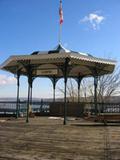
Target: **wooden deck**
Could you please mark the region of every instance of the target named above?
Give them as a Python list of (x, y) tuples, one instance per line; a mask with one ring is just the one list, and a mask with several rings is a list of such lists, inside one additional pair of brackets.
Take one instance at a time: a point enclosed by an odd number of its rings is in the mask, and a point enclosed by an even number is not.
[(82, 126), (78, 124), (84, 124), (85, 122), (81, 120), (69, 120), (67, 125), (63, 127), (63, 121), (60, 119), (54, 120), (47, 117), (41, 117), (39, 118), (31, 118), (29, 124), (26, 124), (24, 119), (14, 120), (16, 119), (5, 121), (0, 121), (0, 160), (108, 160), (106, 159), (116, 160), (120, 159), (120, 126), (97, 126), (93, 125), (89, 126), (84, 125)]

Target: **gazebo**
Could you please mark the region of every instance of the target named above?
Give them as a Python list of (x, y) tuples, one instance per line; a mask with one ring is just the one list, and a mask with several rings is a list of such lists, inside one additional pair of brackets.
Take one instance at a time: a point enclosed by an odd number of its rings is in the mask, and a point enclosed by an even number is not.
[(95, 110), (97, 115), (97, 88), (98, 76), (104, 75), (105, 74), (109, 74), (113, 72), (116, 62), (112, 60), (97, 58), (89, 54), (78, 52), (73, 51), (65, 48), (60, 44), (58, 44), (56, 48), (52, 50), (46, 51), (36, 51), (29, 55), (19, 55), (11, 56), (2, 64), (0, 68), (3, 70), (5, 70), (17, 75), (17, 97), (16, 114), (18, 118), (19, 92), (19, 87), (20, 85), (19, 80), (21, 75), (24, 75), (28, 77), (28, 92), (27, 107), (27, 111), (26, 122), (30, 121), (29, 120), (29, 107), (31, 103), (32, 99), (32, 88), (33, 80), (37, 77), (45, 77), (50, 78), (53, 84), (53, 99), (55, 102), (55, 93), (56, 85), (57, 81), (61, 78), (64, 78), (64, 124), (66, 124), (67, 110), (66, 95), (66, 91), (67, 79), (70, 78), (74, 78), (76, 81), (78, 85), (78, 103), (80, 100), (80, 88), (81, 80), (85, 77), (94, 77), (94, 96)]

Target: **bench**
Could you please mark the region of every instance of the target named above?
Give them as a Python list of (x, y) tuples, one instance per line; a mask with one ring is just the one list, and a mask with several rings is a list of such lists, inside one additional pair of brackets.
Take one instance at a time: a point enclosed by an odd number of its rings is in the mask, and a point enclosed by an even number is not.
[(120, 113), (101, 113), (96, 117), (95, 121), (98, 121), (106, 123), (109, 122), (120, 122)]

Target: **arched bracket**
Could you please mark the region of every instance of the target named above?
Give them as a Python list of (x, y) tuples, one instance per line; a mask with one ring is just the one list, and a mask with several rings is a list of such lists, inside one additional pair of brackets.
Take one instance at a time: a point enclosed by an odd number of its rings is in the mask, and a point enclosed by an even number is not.
[(55, 102), (55, 95), (56, 85), (59, 79), (59, 78), (55, 76), (51, 76), (53, 77), (50, 77), (51, 82), (52, 80), (53, 88), (53, 102)]
[(76, 80), (78, 87), (78, 104), (80, 101), (80, 90), (81, 82), (84, 76), (83, 76), (79, 74), (78, 77), (74, 78)]

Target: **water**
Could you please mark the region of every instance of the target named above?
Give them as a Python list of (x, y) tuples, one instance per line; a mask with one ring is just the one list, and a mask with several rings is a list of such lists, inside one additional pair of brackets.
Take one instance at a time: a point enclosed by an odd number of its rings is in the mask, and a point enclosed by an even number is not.
[[(15, 103), (11, 102), (7, 103), (9, 102), (4, 102), (2, 103), (1, 101), (0, 106), (0, 114), (6, 113), (6, 114), (10, 113), (8, 114), (12, 114), (16, 112), (16, 103), (14, 102)], [(42, 106), (41, 103), (34, 104), (33, 102), (32, 106), (29, 106), (29, 110), (33, 112), (49, 112), (49, 104), (47, 103), (42, 103)], [(21, 103), (20, 102), (19, 107), (20, 112), (26, 112), (27, 108), (27, 103)]]

